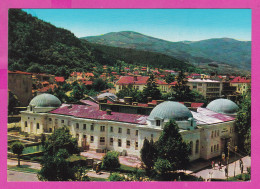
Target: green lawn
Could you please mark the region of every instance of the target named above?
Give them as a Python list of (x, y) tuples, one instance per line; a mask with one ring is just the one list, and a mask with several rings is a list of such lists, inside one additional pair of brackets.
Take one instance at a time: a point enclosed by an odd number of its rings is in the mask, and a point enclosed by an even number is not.
[(30, 168), (26, 165), (21, 165), (20, 167), (16, 166), (12, 166), (8, 165), (8, 170), (10, 170), (22, 172), (23, 172), (38, 173), (39, 171), (40, 170)]
[(132, 173), (136, 171), (136, 168), (135, 167), (131, 167), (121, 164), (120, 169), (119, 167), (119, 172), (126, 173)]
[(92, 181), (109, 181), (107, 179), (101, 178), (89, 177), (91, 180)]

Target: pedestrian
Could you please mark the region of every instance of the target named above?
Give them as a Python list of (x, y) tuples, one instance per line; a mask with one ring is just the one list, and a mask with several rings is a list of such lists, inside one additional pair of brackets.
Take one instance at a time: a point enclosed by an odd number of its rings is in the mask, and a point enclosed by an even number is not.
[(225, 168), (225, 174), (226, 178), (228, 175), (228, 170), (226, 166)]
[(221, 170), (222, 169), (222, 165), (220, 160), (219, 165)]
[(241, 157), (239, 161), (240, 165), (240, 170), (242, 165), (242, 160)]
[(219, 171), (221, 168), (221, 164), (219, 160), (218, 167), (219, 165)]
[(241, 175), (243, 172), (243, 164), (242, 162), (241, 169)]
[(213, 160), (211, 163), (212, 168), (213, 170), (215, 166), (215, 162)]

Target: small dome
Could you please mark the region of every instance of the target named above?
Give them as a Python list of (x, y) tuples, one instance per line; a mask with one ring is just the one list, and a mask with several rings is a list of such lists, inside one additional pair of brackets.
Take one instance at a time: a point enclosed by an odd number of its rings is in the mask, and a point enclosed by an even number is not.
[(37, 107), (59, 107), (61, 105), (61, 101), (55, 96), (50, 94), (44, 93), (45, 94), (41, 94), (37, 96), (32, 99), (29, 105), (31, 105)]
[(238, 108), (237, 104), (230, 100), (226, 99), (217, 99), (209, 103), (207, 107), (206, 108), (210, 110), (218, 113), (227, 114), (235, 114), (237, 111), (239, 107)]
[(115, 94), (109, 93), (104, 93), (97, 96), (98, 101), (99, 100), (103, 100), (105, 97), (109, 97), (113, 100), (119, 99), (118, 98)]
[(178, 102), (168, 101), (164, 101), (166, 102), (161, 103), (154, 108), (151, 112), (148, 118), (149, 120), (162, 119), (175, 119), (176, 121), (187, 120), (191, 117), (193, 117), (190, 111), (187, 107), (182, 104)]

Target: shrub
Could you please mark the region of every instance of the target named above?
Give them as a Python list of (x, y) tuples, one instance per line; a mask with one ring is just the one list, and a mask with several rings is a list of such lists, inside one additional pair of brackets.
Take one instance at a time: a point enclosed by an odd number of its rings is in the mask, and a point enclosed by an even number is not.
[(107, 152), (105, 156), (103, 158), (101, 168), (107, 170), (114, 170), (118, 168), (120, 168), (119, 157), (118, 159), (119, 153), (117, 152)]
[(110, 173), (109, 179), (108, 177), (109, 181), (124, 181), (125, 180), (124, 176), (122, 176), (118, 173), (112, 173), (111, 175)]

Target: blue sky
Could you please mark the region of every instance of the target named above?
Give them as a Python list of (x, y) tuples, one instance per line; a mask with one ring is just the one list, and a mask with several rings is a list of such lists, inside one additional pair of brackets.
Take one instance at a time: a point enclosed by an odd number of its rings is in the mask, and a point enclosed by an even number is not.
[(233, 38), (239, 40), (251, 40), (251, 9), (22, 9), (27, 12), (58, 27), (62, 27), (71, 31), (78, 37), (93, 36), (100, 35), (111, 32), (128, 31), (135, 31), (147, 35), (170, 41), (181, 41), (185, 40), (194, 41), (212, 38), (220, 38), (224, 37)]

